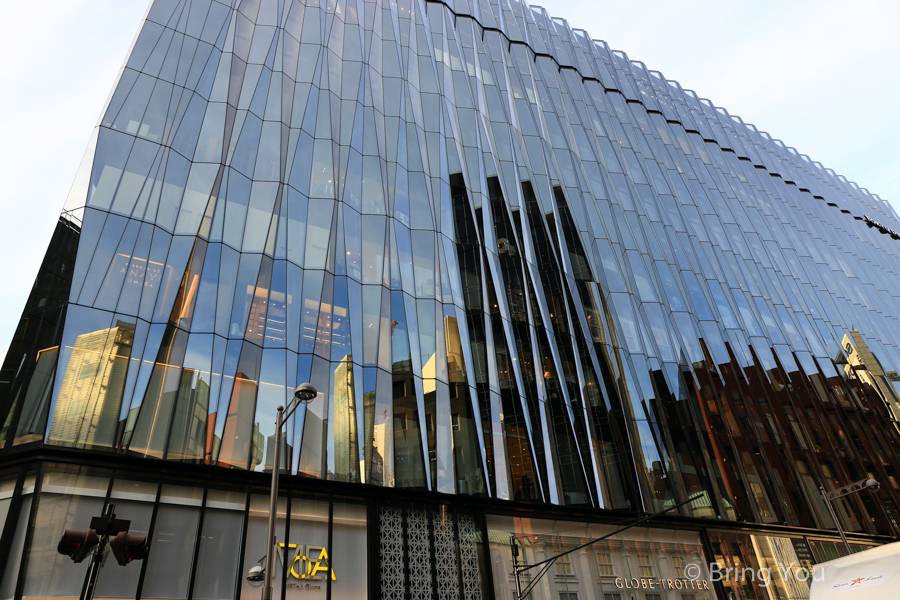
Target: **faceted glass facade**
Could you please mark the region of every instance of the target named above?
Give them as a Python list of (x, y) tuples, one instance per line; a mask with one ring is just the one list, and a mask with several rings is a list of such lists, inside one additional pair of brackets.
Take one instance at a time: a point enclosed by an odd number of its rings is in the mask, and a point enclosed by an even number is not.
[[(834, 504), (845, 530), (873, 535), (899, 534), (900, 301), (898, 219), (886, 202), (637, 62), (519, 0), (364, 0), (154, 0), (90, 144), (0, 374), (0, 454), (62, 448), (85, 455), (120, 455), (237, 471), (272, 471), (275, 411), (307, 380), (320, 394), (288, 420), (282, 456), (285, 481), (315, 480), (566, 506), (656, 512), (700, 493), (681, 516), (825, 529), (835, 527), (819, 492), (870, 476), (883, 483), (880, 493), (845, 497)], [(433, 545), (445, 523), (422, 508)]]

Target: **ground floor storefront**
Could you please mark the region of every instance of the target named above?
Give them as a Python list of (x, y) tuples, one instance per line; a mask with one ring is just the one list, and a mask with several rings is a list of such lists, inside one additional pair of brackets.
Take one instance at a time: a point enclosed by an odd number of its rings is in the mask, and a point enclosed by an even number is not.
[[(324, 600), (515, 599), (517, 586), (511, 541), (516, 540), (519, 565), (550, 565), (538, 580), (539, 567), (520, 574), (518, 585), (534, 600), (790, 600), (807, 598), (813, 565), (846, 553), (839, 538), (828, 532), (774, 528), (668, 516), (608, 536), (638, 518), (634, 515), (535, 505), (293, 479), (286, 482), (277, 503), (274, 597), (279, 600)], [(57, 553), (56, 545), (65, 529), (83, 530), (111, 502), (118, 518), (130, 520), (130, 534), (150, 536), (149, 558), (121, 567), (111, 558), (100, 571), (95, 597), (107, 599), (238, 600), (261, 598), (262, 586), (245, 577), (254, 566), (264, 566), (269, 499), (265, 473), (213, 472), (208, 469), (122, 461), (78, 463), (43, 457), (0, 470), (0, 600), (80, 597), (89, 560), (78, 564)], [(855, 551), (892, 540), (852, 536)], [(544, 561), (566, 552), (554, 562)]]

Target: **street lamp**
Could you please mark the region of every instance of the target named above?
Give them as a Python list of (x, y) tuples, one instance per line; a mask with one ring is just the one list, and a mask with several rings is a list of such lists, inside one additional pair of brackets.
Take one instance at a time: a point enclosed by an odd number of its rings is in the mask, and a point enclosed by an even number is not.
[(267, 544), (265, 570), (265, 578), (266, 582), (263, 591), (262, 600), (272, 600), (272, 578), (274, 571), (272, 567), (274, 559), (274, 538), (275, 520), (280, 468), (281, 432), (284, 423), (299, 405), (309, 403), (316, 397), (318, 393), (315, 387), (309, 383), (304, 383), (295, 389), (294, 396), (288, 404), (287, 413), (284, 406), (278, 406), (277, 411), (271, 486), (267, 536)]
[(880, 488), (880, 483), (873, 479), (870, 478), (861, 480), (852, 483), (828, 492), (826, 492), (823, 486), (819, 488), (837, 528), (845, 546), (848, 555), (851, 554), (850, 546), (836, 514), (831, 504), (833, 500), (855, 493), (865, 490), (876, 491)]

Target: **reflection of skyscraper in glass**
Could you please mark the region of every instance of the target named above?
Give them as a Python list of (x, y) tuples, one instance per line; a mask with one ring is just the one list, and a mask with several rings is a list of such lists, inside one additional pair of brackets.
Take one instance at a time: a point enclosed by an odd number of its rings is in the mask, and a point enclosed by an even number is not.
[(359, 460), (358, 455), (358, 436), (356, 402), (354, 392), (353, 366), (352, 355), (347, 355), (338, 363), (334, 373), (333, 424), (334, 438), (334, 479), (341, 481), (358, 481)]
[(260, 424), (256, 421), (252, 433), (252, 445), (249, 470), (254, 470), (256, 466), (260, 464), (262, 460), (265, 437), (262, 433), (260, 428)]
[[(209, 383), (197, 377), (209, 377), (209, 373), (199, 373), (193, 369), (185, 368), (183, 372), (177, 405), (173, 417), (172, 430), (169, 441), (167, 459), (193, 462), (200, 462), (204, 455), (207, 432), (209, 393)], [(191, 383), (197, 378), (195, 386)]]
[[(382, 483), (382, 461), (372, 443), (366, 443), (364, 450), (364, 460), (368, 472), (365, 480), (371, 483), (374, 482)], [(376, 392), (373, 390), (364, 393), (363, 395), (365, 426), (365, 440), (374, 439), (374, 427), (376, 396)], [(378, 465), (376, 469), (374, 459), (378, 456)]]
[(273, 464), (275, 408), (306, 380), (320, 393), (285, 426), (285, 486), (297, 491), (443, 503), (452, 493), (509, 501), (509, 512), (565, 511), (568, 504), (604, 520), (603, 509), (652, 513), (700, 494), (681, 514), (712, 519), (710, 527), (732, 527), (725, 520), (825, 530), (834, 526), (818, 492), (869, 476), (884, 482), (878, 496), (845, 499), (837, 514), (853, 532), (900, 533), (900, 432), (890, 425), (900, 351), (900, 241), (869, 227), (865, 213), (900, 230), (888, 205), (624, 55), (521, 2), (354, 2), (155, 0), (101, 118), (0, 376), (0, 452), (12, 450), (25, 469), (44, 460), (44, 447), (66, 446), (66, 461), (97, 462), (71, 445), (109, 450), (110, 461), (159, 478), (177, 472), (257, 487)]
[(900, 419), (900, 399), (892, 383), (892, 377), (896, 378), (897, 372), (886, 373), (878, 359), (872, 351), (859, 331), (855, 329), (844, 335), (841, 343), (847, 362), (843, 369), (849, 377), (857, 379), (876, 391), (878, 395), (891, 412), (896, 428)]
[[(258, 386), (256, 381), (239, 372), (235, 378), (229, 410), (225, 418), (225, 423), (220, 451), (218, 457), (218, 464), (229, 467), (245, 469), (251, 461), (251, 468), (260, 462), (262, 455), (263, 436), (259, 431), (259, 424), (254, 421), (255, 400)], [(259, 448), (259, 457), (253, 456), (254, 460), (250, 461), (253, 448)]]
[(115, 327), (79, 335), (76, 339), (60, 390), (49, 435), (50, 443), (66, 446), (83, 447), (112, 447), (115, 435), (135, 329), (131, 323), (117, 321)]
[[(290, 463), (293, 451), (293, 446), (287, 442), (287, 436), (283, 434), (282, 439), (281, 457), (279, 461), (281, 464), (281, 470), (290, 470)], [(265, 461), (264, 472), (271, 472), (274, 461), (275, 435), (273, 434), (266, 438), (265, 449), (266, 456)]]

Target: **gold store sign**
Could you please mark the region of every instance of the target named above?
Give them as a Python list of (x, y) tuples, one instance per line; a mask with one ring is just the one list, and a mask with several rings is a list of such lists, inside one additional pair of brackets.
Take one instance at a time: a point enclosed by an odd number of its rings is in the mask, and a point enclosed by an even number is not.
[(625, 589), (662, 590), (710, 590), (709, 581), (705, 580), (679, 579), (646, 578), (615, 578), (616, 588)]
[(330, 568), (330, 561), (329, 556), (324, 546), (314, 545), (303, 545), (278, 543), (278, 555), (284, 565), (283, 551), (285, 547), (293, 551), (289, 556), (289, 574), (296, 579), (316, 579), (323, 580), (330, 571), (332, 581), (336, 581), (334, 570)]

